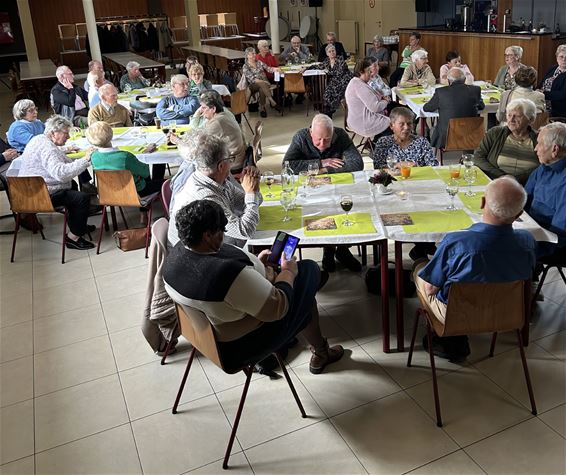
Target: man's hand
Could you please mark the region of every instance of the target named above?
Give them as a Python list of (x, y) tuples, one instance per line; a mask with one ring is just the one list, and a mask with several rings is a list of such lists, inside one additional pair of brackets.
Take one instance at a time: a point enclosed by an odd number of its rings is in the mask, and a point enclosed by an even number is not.
[(71, 81), (68, 79), (66, 78), (64, 78), (60, 81), (63, 86), (68, 89), (73, 89), (73, 85)]
[(287, 260), (284, 251), (281, 257), (281, 271), (277, 279), (278, 280), (290, 281), (291, 284), (296, 277), (298, 273), (298, 267), (296, 257), (293, 256), (291, 259)]
[(16, 158), (19, 154), (16, 149), (11, 148), (6, 150), (3, 153), (3, 155), (6, 161), (10, 161)]
[(148, 144), (145, 149), (144, 149), (142, 153), (152, 153), (156, 151), (157, 149), (157, 148), (156, 144), (152, 143), (150, 144)]
[(321, 160), (321, 168), (339, 168), (343, 167), (344, 163), (345, 163), (343, 159), (335, 158), (327, 158), (329, 159), (325, 159)]
[(267, 249), (266, 249), (264, 250), (263, 250), (259, 253), (258, 258), (263, 264), (267, 266), (268, 264), (268, 259), (271, 254), (271, 250)]
[(241, 177), (241, 185), (245, 192), (246, 193), (256, 193), (259, 189), (259, 178), (255, 177), (253, 174), (247, 173), (244, 170)]
[(426, 294), (429, 296), (433, 296), (437, 294), (440, 289), (440, 288), (433, 285), (425, 281), (425, 286), (424, 284)]

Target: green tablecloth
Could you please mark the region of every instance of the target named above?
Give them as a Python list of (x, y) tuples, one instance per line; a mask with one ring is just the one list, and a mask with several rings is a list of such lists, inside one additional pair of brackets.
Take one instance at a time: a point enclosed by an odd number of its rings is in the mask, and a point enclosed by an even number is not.
[(415, 97), (411, 98), (411, 102), (412, 101), (416, 104), (424, 104), (428, 102), (432, 97), (427, 95), (425, 96)]
[(129, 130), (129, 128), (127, 127), (117, 127), (112, 129), (114, 135), (118, 134), (122, 134)]
[[(332, 236), (348, 234), (370, 234), (376, 232), (375, 227), (372, 221), (370, 214), (366, 213), (350, 213), (349, 218), (354, 224), (350, 226), (344, 226), (343, 223), (346, 218), (346, 213), (329, 216), (305, 218), (305, 236)], [(306, 221), (310, 219), (323, 219), (328, 218), (333, 219), (337, 229), (306, 230)]]
[(462, 210), (455, 210), (451, 211), (447, 210), (445, 211), (421, 211), (408, 213), (414, 224), (410, 225), (404, 225), (403, 229), (407, 234), (428, 233), (438, 233), (454, 231), (465, 229), (473, 223), (470, 217)]
[[(468, 196), (463, 192), (459, 192), (458, 196), (466, 208), (475, 213), (482, 213), (481, 206), (481, 199), (484, 195), (484, 192), (475, 192), (475, 196)], [(466, 189), (467, 192), (467, 186)]]
[(334, 174), (324, 174), (316, 176), (318, 177), (330, 177), (331, 183), (331, 184), (335, 185), (342, 184), (354, 184), (354, 179), (352, 173), (338, 173)]
[[(430, 166), (426, 166), (422, 167), (411, 167), (411, 176), (406, 180), (435, 180), (440, 179), (434, 168)], [(401, 181), (402, 179), (401, 175), (396, 175), (397, 180)]]
[(259, 209), (260, 219), (257, 228), (258, 231), (273, 230), (291, 230), (300, 228), (302, 225), (302, 207), (296, 207), (288, 212), (288, 216), (292, 219), (290, 221), (282, 222), (285, 215), (285, 211), (282, 206), (261, 206)]
[(424, 93), (424, 88), (420, 86), (413, 86), (415, 87), (400, 88), (398, 89), (399, 93), (406, 95), (420, 94)]
[[(279, 201), (281, 196), (282, 188), (280, 180), (271, 185), (271, 189), (262, 181), (260, 184), (260, 191), (265, 201)], [(269, 193), (272, 196), (268, 196)]]

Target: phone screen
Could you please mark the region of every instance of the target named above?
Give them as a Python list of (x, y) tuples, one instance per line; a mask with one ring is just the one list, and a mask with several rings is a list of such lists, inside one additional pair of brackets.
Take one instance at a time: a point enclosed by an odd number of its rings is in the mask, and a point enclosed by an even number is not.
[(293, 255), (299, 241), (299, 238), (288, 234), (282, 231), (279, 231), (272, 246), (271, 250), (271, 254), (268, 261), (273, 264), (281, 264), (281, 256), (284, 252), (286, 259), (290, 259)]

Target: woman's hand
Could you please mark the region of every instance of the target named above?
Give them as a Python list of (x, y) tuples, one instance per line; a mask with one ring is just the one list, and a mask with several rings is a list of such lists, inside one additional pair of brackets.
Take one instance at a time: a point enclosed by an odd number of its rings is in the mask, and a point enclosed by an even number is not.
[(144, 149), (142, 153), (152, 153), (156, 151), (157, 149), (157, 148), (156, 144), (152, 143), (150, 144), (148, 144), (145, 149)]
[(3, 155), (5, 160), (7, 161), (11, 161), (16, 158), (19, 154), (16, 149), (11, 148), (6, 150), (5, 150), (2, 155)]

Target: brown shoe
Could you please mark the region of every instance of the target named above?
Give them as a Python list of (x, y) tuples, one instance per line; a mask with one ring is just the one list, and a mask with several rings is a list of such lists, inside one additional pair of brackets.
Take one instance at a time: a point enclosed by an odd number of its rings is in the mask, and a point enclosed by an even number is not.
[(312, 356), (310, 362), (310, 372), (313, 374), (320, 374), (326, 366), (335, 362), (341, 359), (344, 353), (344, 348), (340, 345), (329, 347), (327, 340), (325, 338), (323, 347), (318, 349), (311, 347)]

